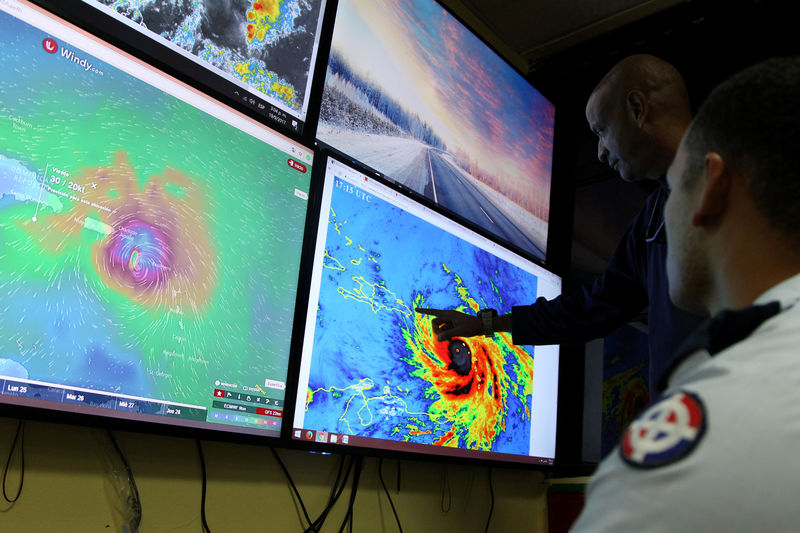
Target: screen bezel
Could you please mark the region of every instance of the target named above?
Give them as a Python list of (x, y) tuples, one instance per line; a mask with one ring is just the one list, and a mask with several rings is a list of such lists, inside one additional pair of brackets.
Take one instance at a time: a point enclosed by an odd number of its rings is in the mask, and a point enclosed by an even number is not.
[[(311, 289), (311, 279), (320, 218), (328, 215), (321, 213), (322, 192), (324, 188), (326, 171), (329, 159), (334, 159), (360, 172), (409, 199), (433, 210), (457, 223), (447, 212), (443, 212), (430, 202), (426, 205), (407, 193), (406, 189), (366, 167), (345, 157), (333, 150), (322, 148), (317, 152), (312, 178), (314, 197), (314, 208), (319, 218), (310, 221), (307, 228), (301, 271), (306, 277), (302, 283), (304, 300), (298, 303), (293, 340), (292, 354), (286, 388), (286, 407), (282, 429), (282, 438), (293, 448), (325, 453), (350, 453), (391, 458), (432, 460), (456, 463), (520, 467), (547, 470), (554, 469), (559, 463), (559, 429), (562, 425), (562, 412), (560, 406), (562, 391), (561, 355), (558, 356), (558, 383), (556, 383), (555, 458), (551, 460), (511, 454), (460, 449), (455, 453), (449, 448), (423, 444), (406, 445), (399, 443), (382, 446), (361, 445), (357, 442), (385, 442), (377, 439), (362, 438), (351, 444), (322, 443), (294, 437), (293, 423), (297, 409), (302, 408), (296, 401), (299, 383), (308, 306)], [(510, 251), (531, 262), (562, 280), (563, 292), (563, 278), (554, 271), (509, 247), (505, 247)], [(475, 231), (487, 240), (492, 238)], [(493, 240), (504, 248), (504, 243)]]
[[(313, 144), (324, 81), (324, 70), (322, 66), (327, 65), (333, 21), (338, 0), (326, 0), (320, 15), (318, 49), (310, 67), (306, 116), (299, 129), (294, 129), (288, 124), (293, 117), (281, 109), (277, 111), (285, 114), (288, 119), (285, 124), (275, 120), (246, 102), (233, 97), (232, 91), (237, 88), (235, 84), (224, 79), (207, 69), (166, 46), (80, 0), (29, 0), (33, 3), (124, 51), (141, 59), (173, 77), (201, 91), (278, 132), (308, 146)], [(268, 106), (272, 106), (267, 100), (262, 100)]]
[[(285, 398), (280, 428), (272, 430), (259, 430), (249, 427), (223, 424), (207, 421), (194, 421), (142, 413), (130, 413), (87, 405), (81, 405), (4, 394), (0, 396), (0, 416), (48, 421), (181, 436), (188, 436), (207, 439), (254, 443), (270, 443), (275, 444), (281, 440), (287, 407)], [(69, 32), (77, 32), (81, 37), (95, 42), (120, 58), (123, 62), (134, 63), (152, 73), (158, 80), (181, 91), (185, 101), (204, 101), (209, 108), (198, 108), (211, 115), (221, 112), (230, 119), (240, 122), (239, 129), (252, 135), (262, 135), (270, 140), (261, 140), (291, 157), (289, 150), (297, 149), (296, 156), (311, 154), (310, 173), (314, 172), (316, 157), (313, 147), (305, 145), (273, 128), (266, 126), (250, 116), (186, 83), (155, 65), (133, 55), (98, 35), (92, 33), (32, 1), (20, 0), (21, 5), (48, 17), (50, 21), (63, 26)], [(297, 312), (302, 312), (302, 307), (298, 305), (305, 298), (302, 294), (304, 277), (302, 272), (304, 245), (302, 241), (297, 265), (298, 275), (291, 329), (295, 329)], [(314, 180), (309, 176), (309, 190), (305, 214), (304, 229), (318, 217), (314, 211)], [(288, 377), (293, 343), (291, 338), (286, 356)], [(66, 385), (52, 384), (57, 389), (82, 391), (78, 388)], [(86, 393), (108, 395), (109, 393), (86, 389)], [(122, 400), (133, 397), (123, 394), (119, 394)], [(33, 383), (49, 384), (28, 378)], [(15, 382), (17, 378), (4, 378)], [(171, 403), (166, 400), (158, 403)]]
[[(103, 409), (99, 414), (69, 410), (59, 410), (37, 405), (26, 405), (0, 402), (0, 416), (21, 417), (58, 423), (67, 423), (132, 431), (255, 444), (279, 445), (292, 448), (319, 450), (319, 445), (308, 446), (305, 442), (292, 440), (289, 435), (292, 428), (284, 422), (293, 417), (294, 400), (286, 402), (280, 440), (276, 437), (226, 431), (222, 428), (200, 428), (181, 425), (167, 424), (162, 421), (149, 421), (110, 417)], [(306, 230), (300, 269), (291, 347), (289, 372), (287, 376), (287, 399), (295, 397), (290, 392), (292, 372), (296, 370), (293, 362), (298, 352), (297, 342), (302, 342), (308, 287), (302, 280), (310, 278), (310, 260), (307, 248), (314, 242), (319, 214), (319, 205), (322, 181), (319, 177), (320, 173), (324, 173), (327, 154), (322, 155), (313, 148), (313, 134), (309, 140), (298, 139), (293, 133), (277, 130), (287, 139), (315, 153), (306, 218)], [(390, 451), (386, 452), (378, 449), (334, 446), (331, 451), (346, 453), (360, 453), (379, 456), (402, 457), (418, 460), (429, 460), (449, 462), (486, 463), (485, 459), (462, 458), (440, 455), (424, 455), (416, 453)], [(110, 45), (161, 70), (168, 76), (200, 93), (204, 90), (151, 58), (141, 59), (144, 54), (130, 47), (122, 46), (111, 40)], [(556, 267), (551, 261), (551, 242), (554, 238), (552, 219), (554, 211), (552, 198), (558, 179), (551, 182), (551, 222), (548, 234), (547, 263), (543, 263), (538, 257), (526, 257), (555, 273), (566, 270), (564, 266)], [(551, 469), (549, 466), (495, 460), (487, 462), (491, 465)], [(556, 468), (560, 463), (561, 423), (564, 404), (559, 400), (557, 436)], [(259, 120), (241, 107), (225, 101), (224, 105), (254, 122)], [(321, 41), (318, 59), (326, 65), (328, 50)], [(328, 0), (327, 9), (334, 12), (338, 4), (337, 0)], [(315, 76), (324, 78), (324, 68), (316, 68)], [(345, 156), (342, 160), (355, 167), (361, 166)], [(49, 4), (51, 0), (30, 0), (34, 4)], [(385, 180), (387, 186), (393, 187), (403, 194), (402, 189)], [(315, 106), (309, 106), (309, 123)], [(323, 31), (331, 29), (331, 25), (323, 23)], [(79, 25), (64, 21), (70, 26), (85, 29)], [(514, 250), (517, 254), (525, 256), (524, 251)], [(108, 41), (103, 35), (97, 35), (98, 39)], [(554, 156), (554, 174), (558, 159)], [(320, 91), (316, 94), (321, 95), (321, 84), (316, 83)], [(559, 382), (564, 372), (559, 370)], [(554, 143), (554, 150), (558, 149), (558, 143)], [(360, 167), (366, 174), (370, 170)], [(562, 260), (559, 265), (568, 264)]]
[[(554, 119), (553, 136), (553, 150), (551, 157), (550, 187), (548, 201), (547, 237), (545, 244), (544, 257), (542, 258), (488, 231), (474, 221), (466, 218), (453, 211), (435, 206), (449, 217), (497, 242), (532, 261), (547, 267), (550, 271), (567, 272), (569, 250), (559, 243), (568, 232), (571, 236), (571, 227), (562, 216), (554, 215), (554, 206), (566, 207), (569, 199), (560, 183), (556, 184), (556, 136), (558, 132), (559, 116), (557, 107), (553, 98), (534, 85), (529, 78), (516, 65), (511, 62), (492, 44), (476, 31), (456, 12), (440, 0), (427, 0), (436, 4), (456, 20), (462, 27), (476, 38), (501, 61), (527, 83), (553, 106)], [(328, 6), (331, 10), (326, 27), (327, 49), (324, 57), (320, 54), (316, 72), (319, 77), (318, 86), (317, 114), (310, 137), (318, 148), (368, 170), (371, 174), (380, 176), (398, 190), (422, 203), (433, 204), (431, 200), (385, 175), (381, 170), (373, 168), (318, 137), (319, 116), (324, 88), (324, 84), (336, 21), (339, 0), (332, 0)], [(555, 237), (553, 228), (555, 219)]]

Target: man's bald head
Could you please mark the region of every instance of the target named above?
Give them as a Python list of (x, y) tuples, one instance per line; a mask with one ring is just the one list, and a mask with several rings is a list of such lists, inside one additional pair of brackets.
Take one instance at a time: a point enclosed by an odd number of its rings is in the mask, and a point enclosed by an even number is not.
[(615, 97), (623, 104), (628, 93), (635, 90), (641, 91), (648, 99), (652, 105), (657, 106), (663, 111), (669, 110), (684, 114), (686, 120), (691, 121), (689, 101), (683, 77), (673, 65), (655, 56), (644, 54), (636, 54), (625, 58), (615, 65), (597, 85), (593, 93), (602, 90)]
[(599, 82), (590, 96), (586, 109), (586, 117), (592, 130), (598, 135), (598, 158), (619, 172), (623, 180), (657, 179), (664, 175), (686, 129), (691, 121), (691, 115), (688, 97), (684, 81), (677, 69), (669, 63), (652, 55), (638, 54), (627, 57), (614, 66)]

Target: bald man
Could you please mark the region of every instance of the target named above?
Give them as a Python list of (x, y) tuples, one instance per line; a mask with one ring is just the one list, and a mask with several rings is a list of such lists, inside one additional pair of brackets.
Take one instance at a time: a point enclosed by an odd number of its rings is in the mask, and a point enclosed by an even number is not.
[(621, 445), (603, 461), (588, 487), (586, 506), (573, 532), (779, 532), (799, 530), (796, 496), (800, 491), (800, 465), (794, 445), (800, 438), (800, 216), (800, 175), (797, 164), (797, 144), (800, 137), (800, 58), (771, 59), (749, 68), (723, 82), (708, 96), (683, 140), (667, 175), (671, 193), (665, 209), (665, 224), (669, 240), (667, 267), (671, 296), (677, 305), (713, 316), (682, 346), (664, 396), (634, 421), (624, 434)]
[(516, 344), (544, 345), (584, 342), (608, 335), (646, 309), (648, 313), (650, 357), (650, 389), (652, 394), (665, 370), (670, 367), (676, 346), (701, 322), (699, 317), (676, 308), (669, 300), (665, 270), (666, 240), (663, 225), (663, 208), (666, 197), (665, 173), (691, 120), (690, 108), (683, 78), (670, 63), (650, 55), (634, 55), (621, 60), (598, 84), (590, 96), (586, 108), (586, 117), (590, 127), (598, 138), (598, 158), (609, 165), (627, 182), (654, 180), (658, 185), (615, 250), (605, 271), (591, 286), (583, 286), (576, 294), (562, 296), (549, 301), (541, 297), (533, 305), (513, 307), (510, 313), (497, 316), (493, 310), (481, 310), (477, 317), (456, 311), (419, 308), (418, 312), (434, 315), (433, 324), (440, 340), (491, 334), (496, 331), (511, 332)]

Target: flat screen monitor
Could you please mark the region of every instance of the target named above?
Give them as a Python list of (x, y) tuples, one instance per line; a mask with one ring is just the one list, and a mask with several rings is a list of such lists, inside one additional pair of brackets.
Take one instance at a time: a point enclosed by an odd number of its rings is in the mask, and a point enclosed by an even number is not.
[(0, 247), (0, 407), (17, 406), (256, 435), (278, 436), (280, 432), (313, 152), (28, 3), (4, 0), (0, 1)]
[(530, 347), (513, 345), (511, 334), (437, 342), (429, 317), (415, 312), (416, 307), (455, 309), (470, 313), (490, 306), (502, 314), (510, 312), (513, 305), (530, 303), (540, 296), (551, 298), (561, 293), (561, 279), (546, 269), (388, 186), (370, 174), (331, 157), (327, 159), (313, 263), (292, 430), (292, 439), (340, 446), (475, 459), (552, 465), (555, 453), (559, 346)]
[(555, 107), (514, 69), (435, 0), (340, 0), (337, 10), (316, 138), (323, 143), (459, 216), (467, 224), (477, 226), (530, 255), (545, 260), (549, 214)]
[(270, 125), (302, 135), (308, 115), (313, 74), (320, 45), (320, 35), (326, 0), (214, 0), (192, 1), (154, 0), (43, 0), (55, 8), (111, 34), (137, 50), (156, 58), (203, 87), (235, 101)]

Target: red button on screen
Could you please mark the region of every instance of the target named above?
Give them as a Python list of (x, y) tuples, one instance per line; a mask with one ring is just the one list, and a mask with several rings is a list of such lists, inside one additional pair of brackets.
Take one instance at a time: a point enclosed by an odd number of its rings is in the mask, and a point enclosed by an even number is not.
[(288, 166), (303, 173), (307, 173), (307, 167), (303, 164), (299, 162), (292, 159), (288, 159)]

